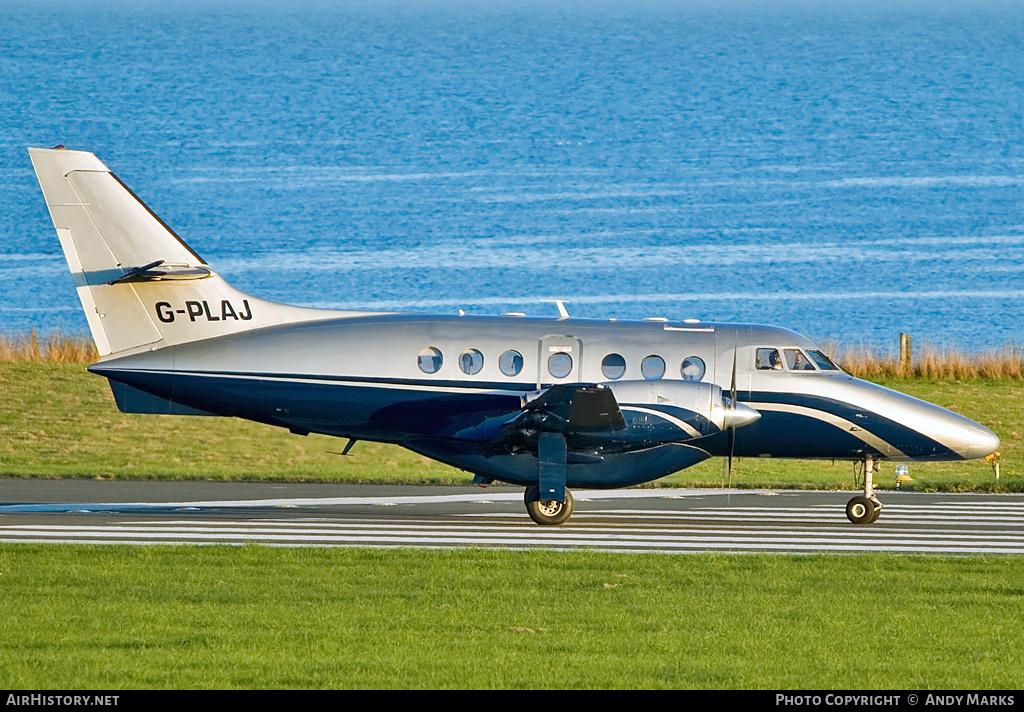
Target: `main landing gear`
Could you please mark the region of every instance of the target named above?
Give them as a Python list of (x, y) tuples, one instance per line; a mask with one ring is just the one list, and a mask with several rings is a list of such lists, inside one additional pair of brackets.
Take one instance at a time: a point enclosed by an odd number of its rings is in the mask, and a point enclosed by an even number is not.
[(526, 489), (524, 497), (527, 511), (532, 520), (539, 525), (560, 525), (569, 519), (573, 510), (573, 498), (569, 490), (565, 490), (565, 503), (554, 500), (543, 500), (539, 498), (539, 486), (532, 486)]
[(878, 518), (883, 505), (874, 494), (873, 483), (873, 474), (877, 468), (877, 461), (868, 458), (865, 462), (864, 481), (864, 494), (853, 497), (846, 505), (846, 515), (853, 524), (869, 524), (875, 522)]

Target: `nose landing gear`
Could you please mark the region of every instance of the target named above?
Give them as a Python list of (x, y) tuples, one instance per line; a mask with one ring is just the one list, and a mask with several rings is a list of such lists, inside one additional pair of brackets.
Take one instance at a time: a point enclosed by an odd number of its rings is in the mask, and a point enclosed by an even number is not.
[(853, 497), (846, 505), (846, 515), (853, 524), (869, 524), (875, 522), (878, 518), (883, 505), (874, 494), (873, 485), (873, 474), (877, 467), (877, 461), (866, 458), (864, 476), (864, 495)]

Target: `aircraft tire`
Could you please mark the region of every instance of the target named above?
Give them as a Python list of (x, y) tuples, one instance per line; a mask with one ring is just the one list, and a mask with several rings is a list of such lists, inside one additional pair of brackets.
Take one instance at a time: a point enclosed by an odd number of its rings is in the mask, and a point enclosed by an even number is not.
[(846, 514), (849, 520), (855, 524), (869, 524), (876, 520), (880, 511), (872, 501), (866, 497), (862, 496), (857, 496), (848, 501), (846, 508)]
[(555, 526), (563, 524), (572, 515), (574, 500), (569, 490), (565, 490), (565, 502), (561, 503), (550, 500), (539, 500), (539, 487), (533, 486), (526, 489), (524, 497), (527, 511), (531, 519), (539, 525), (548, 526)]

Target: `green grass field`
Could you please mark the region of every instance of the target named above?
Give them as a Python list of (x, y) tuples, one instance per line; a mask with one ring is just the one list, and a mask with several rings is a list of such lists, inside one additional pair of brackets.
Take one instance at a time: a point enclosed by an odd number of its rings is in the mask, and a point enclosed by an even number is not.
[(25, 545), (0, 545), (0, 684), (10, 689), (143, 688), (586, 688), (1019, 689), (1024, 683), (1024, 616), (1024, 558), (863, 555), (641, 555), (576, 552), (453, 551), (239, 547), (149, 547)]
[[(83, 363), (0, 362), (0, 476), (33, 477), (259, 479), (384, 483), (469, 483), (470, 475), (394, 446), (359, 442), (349, 458), (338, 455), (346, 441), (313, 435), (301, 438), (282, 429), (232, 419), (126, 414), (118, 412), (105, 379), (87, 373)], [(960, 412), (992, 428), (1002, 439), (1001, 479), (996, 483), (991, 466), (984, 462), (920, 464), (910, 468), (914, 481), (903, 488), (926, 490), (1024, 491), (1024, 456), (1020, 423), (1024, 422), (1024, 380), (933, 381), (909, 378), (883, 380), (882, 384)], [(736, 463), (733, 486), (788, 488), (854, 488), (853, 469), (851, 463), (745, 460)], [(712, 460), (654, 483), (661, 486), (722, 486), (722, 461)], [(894, 467), (887, 464), (875, 482), (882, 487), (893, 486)]]

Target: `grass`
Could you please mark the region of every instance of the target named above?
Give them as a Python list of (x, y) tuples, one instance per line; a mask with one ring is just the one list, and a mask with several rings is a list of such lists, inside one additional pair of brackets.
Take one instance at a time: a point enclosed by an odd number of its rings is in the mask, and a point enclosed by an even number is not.
[[(471, 476), (395, 446), (359, 442), (347, 458), (339, 455), (345, 441), (321, 436), (299, 437), (281, 429), (233, 419), (129, 414), (119, 413), (104, 379), (88, 373), (80, 362), (12, 361), (0, 365), (0, 476), (177, 479), (266, 479), (327, 482), (467, 484)], [(957, 381), (889, 378), (878, 380), (885, 385), (952, 409), (993, 428), (1002, 440), (1001, 479), (996, 483), (991, 467), (983, 461), (912, 465), (910, 490), (1024, 491), (1024, 444), (1019, 423), (1024, 422), (1024, 381), (987, 379)], [(741, 487), (806, 488), (856, 488), (851, 463), (746, 459), (736, 463), (731, 484)], [(712, 460), (658, 481), (655, 486), (723, 486), (722, 461)], [(894, 467), (886, 463), (876, 481), (881, 487), (893, 486)]]
[(910, 557), (885, 555), (643, 555), (576, 552), (453, 551), (242, 547), (121, 547), (15, 544), (0, 546), (0, 680), (7, 689), (226, 688), (572, 688), (1019, 689), (1024, 683), (1024, 621), (1019, 614), (1024, 594), (1024, 557)]

